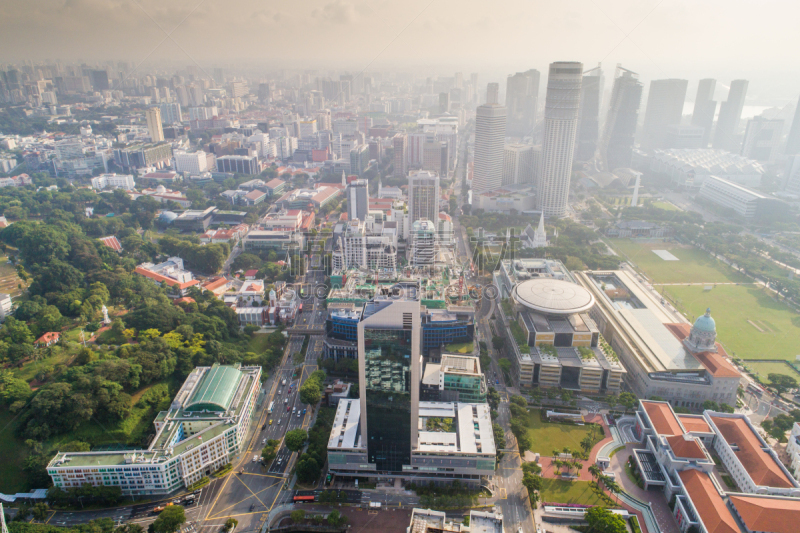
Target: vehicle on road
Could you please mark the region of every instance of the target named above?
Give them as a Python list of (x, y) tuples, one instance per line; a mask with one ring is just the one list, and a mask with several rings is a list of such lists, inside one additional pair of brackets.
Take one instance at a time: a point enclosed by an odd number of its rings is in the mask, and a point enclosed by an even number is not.
[(158, 506), (154, 508), (152, 512), (155, 514), (157, 514), (161, 512), (166, 509), (166, 507), (172, 506), (174, 504), (171, 502), (168, 503), (162, 506)]
[(295, 406), (292, 410), (292, 413), (296, 412), (296, 408)]
[(269, 425), (272, 425), (273, 421), (271, 418), (269, 421)]
[(284, 386), (286, 385), (286, 381), (285, 377), (282, 381), (282, 385)]
[(261, 430), (267, 429), (266, 428), (266, 424), (263, 424), (261, 428)]
[(288, 398), (285, 398), (284, 401), (285, 404), (288, 404)]
[(307, 410), (305, 407), (303, 410), (303, 415), (305, 415), (307, 411)]
[(289, 412), (291, 410), (289, 405), (287, 405), (287, 412)]
[(262, 439), (262, 444), (266, 444), (267, 443), (267, 439), (266, 437)]
[(252, 461), (252, 462), (256, 463), (258, 459), (258, 455), (254, 455)]
[(311, 495), (296, 495), (292, 498), (294, 502), (306, 502), (311, 501), (312, 503), (315, 499), (315, 496)]
[(302, 413), (298, 411), (297, 414), (297, 416), (298, 418), (302, 416)]
[(271, 401), (268, 408), (268, 413), (272, 413), (273, 411), (274, 405), (274, 401)]

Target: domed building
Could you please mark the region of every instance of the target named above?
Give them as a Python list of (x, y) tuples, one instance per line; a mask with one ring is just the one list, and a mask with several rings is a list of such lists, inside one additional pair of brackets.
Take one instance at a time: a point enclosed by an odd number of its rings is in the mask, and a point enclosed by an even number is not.
[(691, 353), (696, 354), (702, 352), (717, 352), (716, 343), (716, 331), (715, 322), (711, 315), (710, 308), (707, 308), (705, 314), (697, 318), (694, 324), (691, 328), (689, 336), (684, 339), (684, 345)]

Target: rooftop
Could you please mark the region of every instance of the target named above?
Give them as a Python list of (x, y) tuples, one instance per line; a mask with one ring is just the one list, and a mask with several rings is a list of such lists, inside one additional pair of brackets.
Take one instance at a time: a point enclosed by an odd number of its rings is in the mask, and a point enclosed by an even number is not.
[(678, 472), (680, 477), (693, 504), (708, 533), (740, 533), (740, 530), (734, 518), (731, 514), (708, 474), (694, 469), (689, 469)]
[(568, 315), (585, 311), (591, 308), (595, 301), (590, 292), (581, 286), (567, 281), (550, 278), (540, 278), (521, 282), (513, 288), (513, 296), (518, 303), (532, 310), (548, 314)]
[(679, 421), (669, 403), (641, 400), (641, 402), (657, 434), (669, 436), (676, 435), (683, 435), (684, 431)]
[(674, 435), (676, 436), (666, 437), (666, 439), (676, 457), (680, 458), (697, 459), (706, 459), (706, 456), (702, 448), (698, 443), (696, 439), (688, 437), (685, 435)]
[(709, 433), (713, 433), (705, 418), (699, 415), (694, 415), (681, 414), (676, 415), (687, 432)]
[(213, 366), (204, 376), (192, 395), (186, 407), (186, 411), (199, 411), (203, 410), (216, 411), (227, 411), (243, 374), (236, 368), (229, 366)]
[(726, 441), (733, 448), (734, 453), (756, 485), (783, 488), (793, 488), (795, 484), (784, 471), (773, 456), (767, 452), (768, 446), (754, 431), (743, 416), (718, 416), (710, 415), (709, 417)]
[(772, 533), (796, 533), (800, 521), (800, 500), (789, 498), (763, 497), (752, 495), (730, 495), (728, 499), (750, 531), (768, 531)]

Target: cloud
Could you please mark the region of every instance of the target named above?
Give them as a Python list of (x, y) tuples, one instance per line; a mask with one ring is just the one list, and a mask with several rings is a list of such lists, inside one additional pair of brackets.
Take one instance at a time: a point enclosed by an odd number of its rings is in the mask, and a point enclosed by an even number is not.
[(347, 25), (355, 22), (357, 18), (355, 6), (353, 4), (339, 0), (328, 3), (320, 9), (316, 9), (312, 12), (312, 16), (326, 22), (332, 22), (338, 24)]

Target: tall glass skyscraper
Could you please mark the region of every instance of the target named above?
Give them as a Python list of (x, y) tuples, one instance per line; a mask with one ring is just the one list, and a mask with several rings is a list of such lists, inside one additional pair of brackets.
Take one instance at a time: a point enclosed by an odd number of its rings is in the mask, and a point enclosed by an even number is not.
[(617, 168), (630, 167), (642, 91), (642, 85), (638, 80), (638, 74), (618, 66), (616, 72), (602, 139), (600, 151), (605, 163), (605, 170), (612, 171)]
[(737, 134), (737, 130), (741, 116), (749, 83), (747, 80), (732, 80), (727, 100), (721, 104), (717, 121), (717, 124), (712, 145), (715, 148), (721, 148), (735, 153), (739, 152), (741, 145), (741, 139)]
[(583, 65), (579, 62), (556, 62), (550, 64), (547, 89), (541, 162), (537, 202), (545, 217), (560, 217), (566, 214), (575, 142), (580, 106)]

